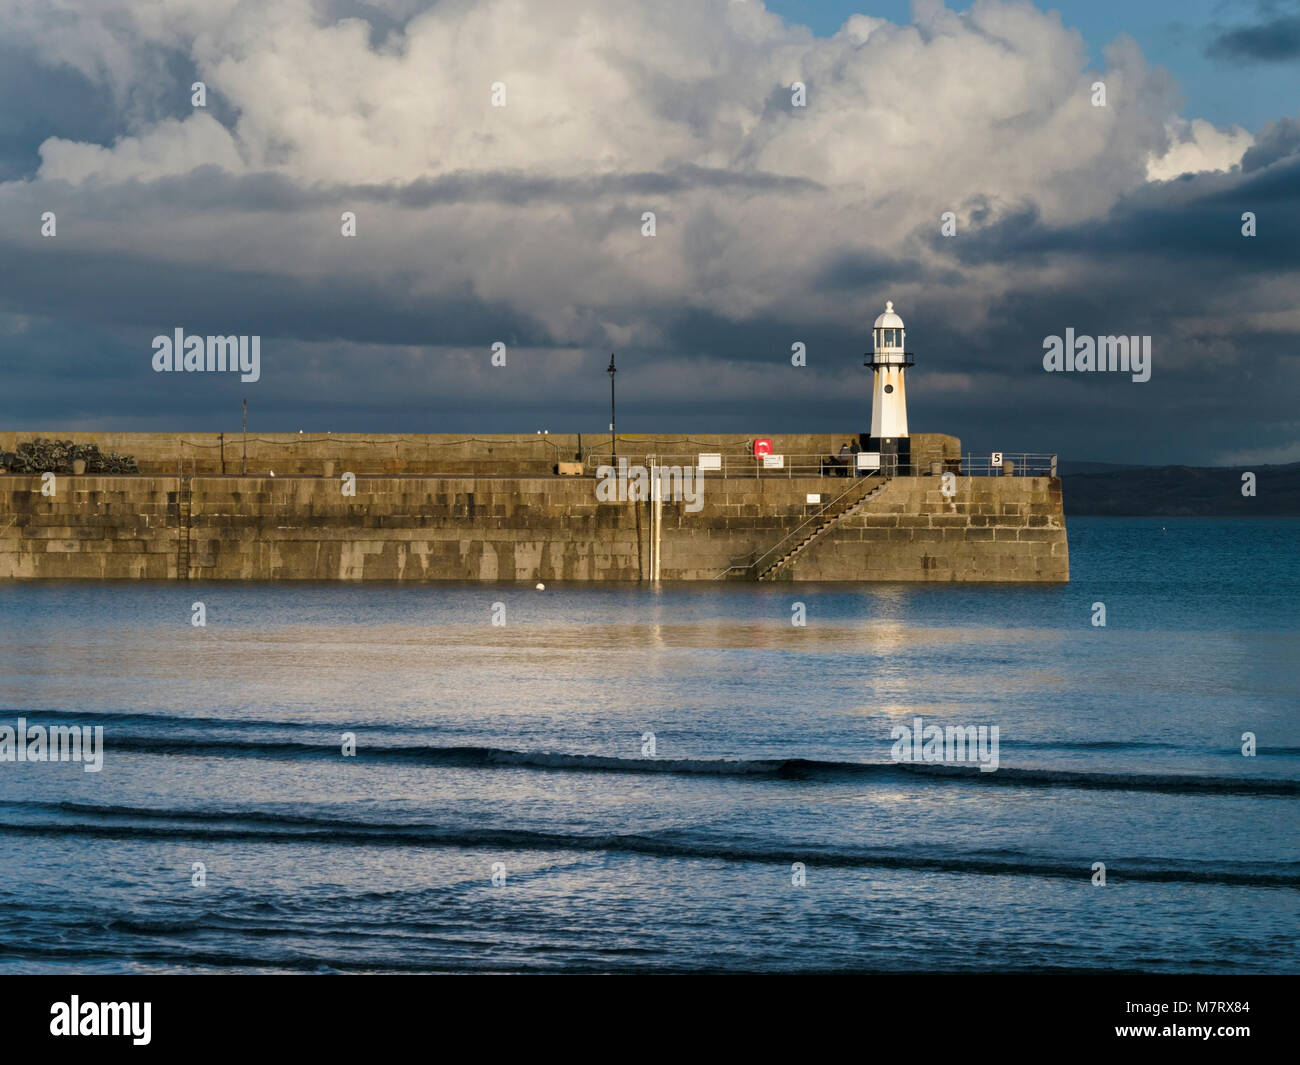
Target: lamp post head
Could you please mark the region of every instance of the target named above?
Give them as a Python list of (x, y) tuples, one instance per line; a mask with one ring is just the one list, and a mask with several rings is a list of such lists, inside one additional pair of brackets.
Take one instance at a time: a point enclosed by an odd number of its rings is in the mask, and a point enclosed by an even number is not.
[(616, 370), (614, 358), (614, 354), (611, 353), (610, 363), (607, 372), (612, 376), (617, 372)]

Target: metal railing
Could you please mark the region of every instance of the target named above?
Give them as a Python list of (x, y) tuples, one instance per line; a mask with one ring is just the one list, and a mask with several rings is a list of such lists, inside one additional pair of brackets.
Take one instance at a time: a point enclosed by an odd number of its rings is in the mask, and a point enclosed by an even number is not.
[[(663, 466), (694, 467), (702, 476), (731, 478), (781, 478), (843, 476), (853, 474), (853, 458), (849, 459), (849, 465), (841, 465), (839, 459), (828, 454), (816, 455), (779, 455), (780, 465), (769, 465), (749, 455), (711, 453), (720, 460), (717, 469), (701, 465), (701, 457), (710, 453), (693, 452), (688, 454), (634, 456), (620, 455), (618, 459), (627, 461), (629, 466), (641, 464), (648, 470), (652, 465)], [(584, 459), (584, 470), (592, 476), (601, 468), (611, 466), (609, 453), (589, 452)], [(865, 470), (861, 474), (873, 472)]]
[(1057, 476), (1058, 455), (1054, 454), (1034, 453), (966, 453), (961, 458), (960, 475), (965, 476)]
[[(892, 476), (924, 476), (932, 474), (935, 463), (914, 456), (911, 464), (901, 464), (878, 471), (874, 469), (855, 469), (856, 453), (845, 460), (830, 454), (789, 454), (777, 456), (781, 465), (769, 465), (749, 454), (712, 453), (719, 465), (715, 468), (701, 465), (701, 458), (711, 453), (693, 452), (685, 454), (633, 456), (625, 454), (618, 457), (630, 466), (642, 465), (648, 470), (653, 466), (694, 467), (701, 476), (731, 478), (854, 477), (864, 477), (879, 472)], [(1057, 476), (1058, 455), (1046, 453), (1004, 453), (966, 453), (957, 460), (936, 460), (941, 470), (955, 472), (963, 476)], [(609, 452), (590, 451), (583, 457), (584, 473), (595, 476), (598, 470), (611, 465)]]
[[(780, 558), (777, 552), (791, 543), (796, 541), (796, 537), (824, 519), (834, 521), (839, 515), (829, 513), (848, 496), (856, 490), (864, 488), (878, 472), (873, 470), (866, 472), (851, 485), (788, 533), (775, 545), (746, 564), (734, 563), (716, 575), (713, 579), (717, 580), (736, 570), (748, 570), (759, 573), (763, 563), (773, 556)], [(845, 511), (859, 500), (854, 500), (841, 508)], [(882, 478), (876, 486), (884, 483)]]

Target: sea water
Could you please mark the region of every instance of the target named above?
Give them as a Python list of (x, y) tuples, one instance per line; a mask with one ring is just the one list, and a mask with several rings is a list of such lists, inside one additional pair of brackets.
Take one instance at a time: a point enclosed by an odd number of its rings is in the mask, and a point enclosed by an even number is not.
[[(1300, 971), (1300, 521), (1071, 519), (1069, 585), (743, 584), (587, 585), (208, 583), (10, 582), (0, 584), (0, 726), (103, 728), (101, 772), (68, 761), (0, 761), (0, 972), (398, 971), (886, 971), (1125, 970), (1282, 973)], [(916, 721), (998, 731), (997, 769), (896, 760), (890, 731)]]

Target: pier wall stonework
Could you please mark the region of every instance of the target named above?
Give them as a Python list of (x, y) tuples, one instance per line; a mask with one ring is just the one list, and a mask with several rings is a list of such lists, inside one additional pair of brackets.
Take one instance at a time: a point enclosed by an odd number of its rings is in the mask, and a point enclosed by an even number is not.
[(792, 580), (877, 580), (989, 582), (1026, 581), (1064, 582), (1069, 580), (1068, 547), (1059, 477), (956, 477), (952, 499), (943, 496), (938, 477), (894, 477), (863, 511), (847, 518), (814, 544), (790, 566)]
[[(186, 553), (178, 549), (183, 524), (188, 520), (188, 578), (224, 580), (322, 580), (633, 581), (649, 579), (651, 516), (649, 503), (597, 501), (594, 478), (531, 474), (398, 476), (357, 470), (354, 496), (343, 495), (341, 476), (196, 476), (185, 479), (154, 472), (133, 476), (56, 475), (54, 495), (43, 495), (41, 476), (0, 474), (0, 578), (176, 579)], [(783, 575), (793, 580), (872, 581), (1068, 581), (1068, 557), (1059, 479), (1043, 477), (957, 477), (953, 499), (943, 497), (938, 476), (892, 478), (860, 511), (842, 519), (798, 557)], [(806, 498), (816, 492), (827, 503), (851, 485), (844, 477), (706, 477), (701, 511), (692, 513), (682, 501), (662, 504), (660, 575), (664, 580), (711, 580), (734, 565), (754, 562), (821, 509)], [(84, 436), (106, 450), (131, 451), (122, 434), (66, 434)], [(957, 441), (934, 435), (927, 446), (944, 461), (956, 461)], [(664, 443), (685, 438), (652, 438), (658, 453), (670, 453)], [(835, 433), (802, 438), (805, 442), (841, 440)], [(511, 446), (537, 447), (521, 436)], [(156, 462), (169, 461), (161, 447)]]

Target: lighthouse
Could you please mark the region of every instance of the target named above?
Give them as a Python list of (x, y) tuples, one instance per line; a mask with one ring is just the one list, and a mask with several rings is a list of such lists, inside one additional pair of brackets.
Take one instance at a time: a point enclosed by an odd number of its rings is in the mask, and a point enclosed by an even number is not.
[(873, 369), (873, 397), (870, 436), (865, 451), (879, 453), (881, 472), (889, 475), (906, 474), (910, 468), (910, 447), (906, 410), (905, 369), (914, 363), (905, 347), (905, 332), (903, 320), (895, 313), (892, 301), (887, 301), (884, 313), (876, 318), (873, 329), (873, 350), (868, 355), (865, 364)]

